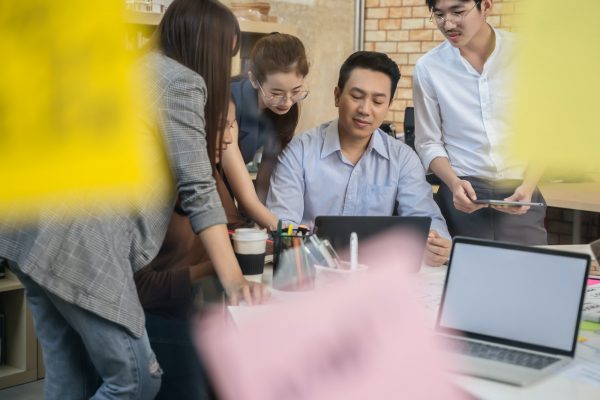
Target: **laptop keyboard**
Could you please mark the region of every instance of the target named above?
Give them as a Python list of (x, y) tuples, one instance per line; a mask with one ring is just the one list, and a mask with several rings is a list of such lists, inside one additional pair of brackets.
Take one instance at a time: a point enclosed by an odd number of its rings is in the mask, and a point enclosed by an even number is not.
[(560, 360), (559, 358), (541, 355), (513, 349), (460, 339), (452, 338), (444, 338), (449, 345), (447, 349), (463, 354), (476, 357), (510, 364), (540, 370)]

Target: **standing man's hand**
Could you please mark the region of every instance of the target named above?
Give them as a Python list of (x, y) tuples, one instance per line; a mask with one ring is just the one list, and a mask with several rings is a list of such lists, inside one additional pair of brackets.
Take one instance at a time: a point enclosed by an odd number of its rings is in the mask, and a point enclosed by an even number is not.
[(451, 188), (453, 195), (453, 203), (455, 208), (460, 211), (467, 213), (471, 213), (487, 206), (473, 203), (473, 201), (477, 199), (477, 195), (470, 182), (466, 180), (458, 179), (452, 184)]
[[(529, 185), (523, 184), (515, 189), (515, 192), (510, 196), (503, 200), (510, 201), (527, 202), (531, 202), (533, 194), (535, 188), (530, 187)], [(505, 213), (509, 214), (518, 215), (522, 215), (526, 213), (530, 208), (530, 206), (495, 206), (497, 205), (491, 207)]]
[(427, 241), (426, 249), (425, 254), (425, 262), (427, 265), (436, 267), (441, 265), (448, 260), (450, 252), (452, 242), (448, 239), (439, 235), (438, 231), (431, 229)]

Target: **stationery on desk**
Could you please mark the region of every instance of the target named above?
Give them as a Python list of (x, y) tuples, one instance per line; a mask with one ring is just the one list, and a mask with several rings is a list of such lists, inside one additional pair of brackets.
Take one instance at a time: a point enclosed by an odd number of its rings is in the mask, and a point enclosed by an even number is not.
[(448, 380), (444, 359), (431, 335), (424, 334), (427, 324), (417, 303), (410, 272), (421, 259), (417, 245), (411, 244), (410, 249), (416, 249), (403, 260), (392, 260), (394, 241), (385, 241), (389, 252), (368, 259), (379, 266), (373, 273), (351, 283), (297, 295), (297, 301), (290, 300), (285, 306), (249, 307), (242, 308), (255, 317), (247, 319), (241, 318), (235, 327), (225, 322), (219, 314), (198, 329), (196, 340), (220, 397), (235, 399), (375, 399), (410, 398), (439, 399), (463, 399)]

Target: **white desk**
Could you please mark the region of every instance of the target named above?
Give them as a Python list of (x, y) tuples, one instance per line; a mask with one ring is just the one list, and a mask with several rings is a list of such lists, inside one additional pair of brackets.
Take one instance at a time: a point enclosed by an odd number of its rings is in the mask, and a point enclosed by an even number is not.
[[(489, 400), (504, 399), (543, 400), (593, 400), (600, 400), (600, 334), (581, 330), (580, 337), (586, 337), (587, 342), (578, 344), (576, 360), (556, 374), (523, 388), (478, 378), (459, 375), (453, 375), (453, 379), (456, 384), (469, 393), (479, 398)], [(437, 313), (437, 306), (441, 297), (446, 268), (438, 268), (424, 267), (420, 273), (423, 277), (425, 305), (433, 318)], [(599, 383), (595, 386), (579, 381), (570, 376), (585, 367), (590, 360), (598, 364)], [(570, 248), (575, 251), (586, 251), (585, 246), (580, 246), (576, 249)], [(553, 247), (564, 248), (563, 246), (551, 246)]]
[[(522, 388), (468, 376), (453, 375), (454, 382), (464, 390), (479, 398), (493, 400), (498, 399), (555, 400), (600, 400), (600, 333), (582, 331), (580, 335), (588, 340), (584, 343), (578, 343), (576, 360), (567, 367), (554, 375), (524, 388)], [(431, 267), (423, 267), (420, 273), (423, 286), (423, 302), (431, 318), (432, 324), (435, 319), (443, 287), (446, 271), (446, 267), (435, 268)], [(238, 322), (250, 318), (261, 312), (261, 307), (228, 307), (233, 320)], [(587, 383), (573, 376), (586, 367), (587, 363), (592, 363), (598, 373), (598, 383), (594, 384)], [(263, 281), (268, 284), (271, 280), (272, 269), (266, 268)], [(585, 246), (580, 246), (576, 249), (570, 248), (572, 250), (586, 251)], [(589, 373), (594, 372), (593, 367)]]

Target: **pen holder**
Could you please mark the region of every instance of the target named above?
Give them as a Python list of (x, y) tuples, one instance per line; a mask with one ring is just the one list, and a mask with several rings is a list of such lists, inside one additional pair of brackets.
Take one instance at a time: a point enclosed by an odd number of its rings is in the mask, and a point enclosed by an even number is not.
[(368, 266), (359, 263), (354, 269), (350, 269), (350, 263), (343, 260), (341, 267), (343, 268), (332, 268), (327, 266), (317, 265), (314, 266), (316, 274), (315, 285), (317, 287), (321, 287), (333, 284), (346, 282), (360, 277), (368, 271)]
[(289, 235), (285, 233), (271, 232), (273, 239), (273, 288), (280, 290), (309, 290), (314, 287), (315, 273), (314, 267), (315, 263), (310, 250), (309, 239), (311, 234), (298, 235), (294, 234)]

